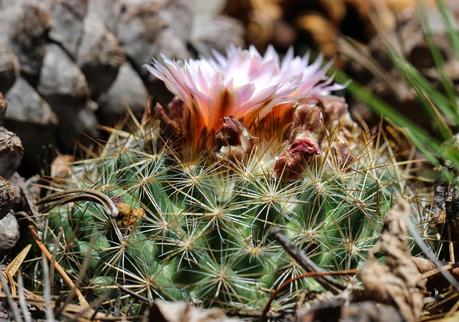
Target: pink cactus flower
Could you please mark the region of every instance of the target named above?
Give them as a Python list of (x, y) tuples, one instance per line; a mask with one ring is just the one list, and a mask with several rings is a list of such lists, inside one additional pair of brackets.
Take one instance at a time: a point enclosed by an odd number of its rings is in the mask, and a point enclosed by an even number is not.
[(146, 67), (154, 76), (163, 81), (169, 90), (184, 102), (194, 127), (193, 140), (196, 144), (202, 137), (208, 137), (216, 132), (221, 125), (225, 116), (232, 117), (240, 121), (249, 128), (274, 112), (278, 116), (282, 116), (291, 109), (294, 103), (306, 98), (327, 95), (334, 90), (343, 89), (342, 85), (334, 83), (332, 78), (328, 78), (325, 73), (330, 65), (322, 66), (323, 60), (321, 56), (311, 64), (308, 54), (304, 57), (295, 57), (291, 48), (282, 60), (273, 48), (269, 47), (263, 56), (253, 46), (246, 50), (230, 46), (225, 55), (215, 52), (211, 57), (181, 61), (174, 61), (163, 56), (161, 61), (155, 60)]

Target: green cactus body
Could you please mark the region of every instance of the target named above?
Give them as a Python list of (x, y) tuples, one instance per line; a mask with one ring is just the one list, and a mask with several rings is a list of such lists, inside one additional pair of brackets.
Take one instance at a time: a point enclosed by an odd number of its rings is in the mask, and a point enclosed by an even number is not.
[[(49, 213), (48, 230), (55, 231), (62, 226), (66, 246), (72, 244), (72, 257), (68, 256), (64, 266), (76, 276), (90, 246), (92, 253), (85, 280), (90, 294), (117, 298), (116, 286), (121, 285), (149, 300), (156, 298), (193, 301), (208, 306), (216, 305), (231, 310), (261, 311), (268, 300), (271, 292), (288, 279), (304, 273), (303, 269), (288, 256), (268, 232), (274, 224), (324, 269), (337, 270), (357, 267), (378, 236), (385, 213), (390, 206), (393, 193), (398, 191), (396, 166), (391, 160), (388, 153), (367, 143), (364, 152), (358, 144), (354, 150), (359, 152), (358, 159), (347, 169), (341, 169), (330, 159), (320, 156), (311, 163), (300, 180), (282, 181), (272, 176), (269, 168), (273, 158), (269, 153), (254, 153), (247, 162), (235, 164), (230, 162), (203, 160), (182, 163), (175, 158), (167, 146), (152, 155), (146, 145), (151, 143), (151, 137), (158, 137), (158, 128), (146, 127), (129, 135), (122, 131), (115, 131), (100, 158), (74, 165), (72, 188), (89, 188), (99, 190), (126, 209), (116, 218), (109, 217), (101, 206), (88, 201), (56, 208)], [(311, 278), (293, 282), (272, 307), (281, 310), (290, 308), (298, 292), (305, 289), (320, 290), (320, 286)], [(121, 299), (127, 303), (145, 303), (125, 294)], [(49, 246), (53, 245), (55, 233), (48, 233)], [(150, 131), (149, 140), (144, 140), (146, 131)]]
[(141, 124), (135, 119), (132, 131), (115, 129), (98, 157), (75, 164), (65, 189), (93, 189), (105, 194), (116, 204), (118, 215), (113, 217), (100, 205), (85, 200), (53, 209), (49, 214), (47, 230), (42, 234), (50, 247), (55, 243), (57, 229), (62, 228), (64, 232), (58, 243), (59, 260), (73, 276), (77, 276), (85, 256), (93, 248), (86, 275), (82, 283), (93, 298), (105, 293), (107, 310), (121, 307), (122, 313), (129, 314), (134, 304), (136, 312), (155, 298), (189, 301), (207, 306), (219, 306), (228, 310), (260, 314), (274, 290), (284, 283), (290, 282), (271, 305), (271, 313), (291, 311), (300, 291), (323, 291), (315, 280), (297, 278), (305, 272), (275, 240), (270, 231), (275, 226), (324, 270), (340, 270), (358, 267), (378, 237), (386, 212), (390, 208), (394, 194), (402, 192), (403, 180), (388, 143), (378, 137), (374, 141), (351, 120), (344, 99), (329, 95), (331, 91), (344, 88), (328, 79), (320, 60), (310, 65), (308, 57), (294, 58), (291, 50), (282, 63), (272, 47), (262, 56), (253, 48), (246, 50), (230, 48), (226, 58), (214, 53), (214, 58), (177, 62), (165, 59), (163, 63), (155, 61), (147, 68), (177, 96), (166, 108), (159, 104), (152, 110), (148, 110)]

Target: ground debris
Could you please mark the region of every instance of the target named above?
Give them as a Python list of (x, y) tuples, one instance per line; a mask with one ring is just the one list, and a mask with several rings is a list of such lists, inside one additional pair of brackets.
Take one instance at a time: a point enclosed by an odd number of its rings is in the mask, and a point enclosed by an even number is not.
[(324, 305), (324, 303), (318, 303), (314, 306), (311, 306), (312, 309), (302, 315), (296, 321), (300, 322), (328, 321), (365, 322), (400, 322), (404, 321), (395, 307), (390, 305), (387, 305), (371, 301), (365, 301), (349, 305), (345, 305), (341, 304), (336, 306)]
[(240, 322), (243, 320), (227, 317), (221, 309), (204, 309), (195, 307), (190, 304), (183, 302), (168, 302), (160, 300), (156, 300), (151, 308), (146, 313), (143, 319), (143, 322)]
[(456, 245), (459, 241), (459, 191), (455, 185), (444, 183), (440, 183), (435, 186), (432, 209), (430, 216), (430, 223), (439, 233), (444, 244), (439, 255), (439, 259), (455, 262), (459, 255), (459, 251), (457, 247), (449, 247), (453, 244)]
[[(423, 294), (424, 286), (421, 281), (421, 275), (410, 255), (410, 251), (406, 242), (407, 238), (407, 229), (405, 221), (410, 215), (410, 209), (408, 203), (404, 201), (399, 201), (387, 215), (381, 235), (381, 239), (370, 251), (368, 260), (360, 272), (359, 276), (365, 288), (364, 294), (366, 298), (382, 303), (395, 305), (399, 309), (402, 316), (408, 321), (416, 321), (420, 315), (423, 307)], [(382, 254), (384, 257), (384, 264), (380, 263), (375, 254)]]

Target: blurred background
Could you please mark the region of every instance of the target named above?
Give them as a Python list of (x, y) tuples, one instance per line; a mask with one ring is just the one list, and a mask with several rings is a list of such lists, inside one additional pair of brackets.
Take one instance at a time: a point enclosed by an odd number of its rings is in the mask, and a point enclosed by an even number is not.
[[(385, 36), (396, 39), (406, 58), (432, 82), (438, 81), (433, 61), (416, 15), (415, 0), (167, 0), (0, 0), (0, 102), (1, 114), (0, 122), (22, 140), (24, 152), (20, 173), (29, 176), (47, 168), (53, 158), (61, 153), (76, 154), (97, 145), (97, 139), (104, 139), (103, 125), (113, 126), (125, 117), (128, 109), (137, 117), (141, 116), (149, 98), (165, 102), (172, 98), (164, 87), (144, 70), (143, 65), (162, 54), (178, 59), (206, 55), (212, 50), (224, 51), (228, 45), (246, 46), (253, 45), (262, 52), (271, 44), (281, 53), (293, 46), (297, 54), (320, 53), (372, 92), (381, 97), (429, 131), (430, 121), (417, 112), (418, 103), (404, 86), (387, 55), (377, 29), (383, 30)], [(447, 43), (447, 34), (437, 12), (426, 10), (435, 41), (439, 47), (447, 65), (446, 71), (457, 87), (459, 83), (459, 63), (455, 60)], [(372, 113), (365, 104), (355, 101), (350, 105), (353, 113), (371, 125), (378, 121), (378, 116)], [(451, 13), (459, 18), (459, 4), (450, 1)], [(425, 1), (429, 5), (435, 1)]]

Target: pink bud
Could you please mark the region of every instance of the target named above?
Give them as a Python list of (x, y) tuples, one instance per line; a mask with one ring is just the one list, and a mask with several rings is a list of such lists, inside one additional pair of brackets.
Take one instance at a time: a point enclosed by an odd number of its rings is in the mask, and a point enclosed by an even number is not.
[(313, 157), (320, 154), (320, 148), (314, 139), (309, 135), (302, 135), (289, 145), (287, 149), (282, 152), (281, 156), (277, 159), (274, 170), (276, 177), (286, 180), (292, 180), (300, 178), (303, 174), (306, 167)]

